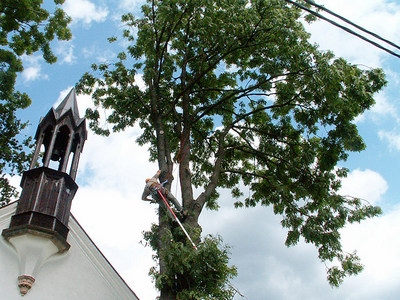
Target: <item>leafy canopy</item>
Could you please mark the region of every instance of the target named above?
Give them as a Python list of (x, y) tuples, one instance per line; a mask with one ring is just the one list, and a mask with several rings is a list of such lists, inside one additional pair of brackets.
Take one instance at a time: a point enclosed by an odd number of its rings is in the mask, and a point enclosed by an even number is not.
[(6, 173), (13, 174), (15, 171), (19, 173), (24, 169), (29, 159), (23, 148), (30, 146), (30, 138), (22, 140), (17, 135), (28, 125), (17, 118), (16, 113), (17, 109), (25, 109), (30, 105), (31, 101), (27, 94), (15, 91), (15, 83), (17, 74), (23, 71), (21, 55), (30, 55), (40, 50), (46, 62), (51, 63), (56, 62), (56, 58), (50, 47), (50, 42), (56, 37), (61, 40), (67, 40), (71, 38), (71, 33), (67, 26), (70, 21), (62, 9), (58, 8), (64, 1), (60, 0), (54, 0), (56, 7), (52, 15), (42, 7), (42, 0), (0, 0), (0, 133), (0, 206), (8, 202), (11, 197), (16, 195), (15, 190), (9, 183), (5, 175)]
[(213, 299), (217, 300), (232, 299), (238, 291), (232, 286), (227, 283), (238, 274), (235, 266), (229, 267), (229, 247), (224, 245), (220, 236), (214, 237), (209, 235), (200, 241), (199, 236), (200, 232), (190, 232), (191, 236), (199, 241), (195, 251), (180, 228), (174, 223), (164, 237), (166, 241), (167, 248), (161, 251), (157, 251), (160, 236), (158, 226), (153, 224), (151, 230), (144, 233), (144, 239), (146, 246), (150, 246), (155, 251), (159, 253), (153, 257), (157, 261), (162, 254), (166, 256), (167, 271), (162, 274), (158, 268), (152, 267), (149, 273), (152, 277), (157, 288), (161, 290), (165, 287), (178, 291), (176, 295), (176, 299)]
[[(282, 226), (288, 229), (286, 245), (295, 245), (301, 238), (317, 247), (321, 261), (340, 263), (327, 271), (330, 284), (338, 286), (345, 276), (358, 273), (362, 268), (357, 255), (343, 252), (338, 231), (348, 223), (357, 222), (380, 213), (380, 209), (364, 203), (360, 200), (339, 195), (340, 180), (348, 174), (346, 169), (337, 167), (351, 152), (364, 150), (365, 146), (353, 120), (374, 104), (373, 95), (386, 84), (382, 69), (361, 69), (328, 51), (320, 51), (317, 45), (309, 43), (309, 36), (300, 21), (303, 12), (281, 0), (163, 0), (152, 0), (142, 7), (143, 16), (136, 19), (131, 13), (121, 17), (126, 27), (123, 36), (128, 43), (127, 49), (118, 54), (116, 63), (93, 65), (93, 72), (85, 74), (77, 86), (78, 90), (92, 95), (97, 108), (86, 112), (91, 128), (99, 134), (109, 134), (109, 129), (101, 126), (99, 109), (104, 108), (110, 111), (107, 121), (117, 131), (139, 124), (143, 131), (137, 142), (141, 145), (149, 144), (151, 159), (158, 161), (160, 168), (171, 171), (173, 162), (179, 165), (179, 178), (184, 206), (190, 213), (187, 223), (195, 226), (203, 207), (218, 209), (218, 187), (231, 189), (237, 207), (262, 205), (272, 207), (275, 213), (282, 216)], [(252, 191), (251, 195), (243, 196), (243, 186)], [(193, 187), (201, 188), (202, 192), (195, 198)], [(144, 80), (144, 87), (140, 85), (139, 76)]]

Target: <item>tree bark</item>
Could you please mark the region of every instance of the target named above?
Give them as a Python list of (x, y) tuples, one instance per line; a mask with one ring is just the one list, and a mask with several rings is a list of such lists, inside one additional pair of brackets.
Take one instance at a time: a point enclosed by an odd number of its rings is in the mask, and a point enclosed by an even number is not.
[[(160, 109), (158, 104), (159, 100), (159, 94), (157, 88), (159, 82), (152, 82), (150, 86), (151, 96), (151, 118), (155, 129), (159, 169), (168, 173), (172, 171), (172, 167), (171, 166), (172, 162), (168, 148), (168, 144), (162, 122), (162, 112)], [(166, 274), (168, 270), (164, 250), (168, 248), (168, 233), (171, 229), (165, 210), (159, 205), (159, 216), (158, 239), (158, 243), (157, 252), (159, 260), (159, 270), (161, 276)], [(176, 294), (169, 286), (162, 286), (160, 289), (160, 300), (171, 300), (176, 299)], [(167, 187), (168, 189), (172, 183), (168, 181)]]

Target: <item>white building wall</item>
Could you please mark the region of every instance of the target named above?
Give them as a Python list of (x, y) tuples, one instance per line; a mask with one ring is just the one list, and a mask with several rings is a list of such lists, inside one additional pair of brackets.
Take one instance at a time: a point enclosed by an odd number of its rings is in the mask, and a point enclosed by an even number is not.
[[(69, 223), (70, 230), (67, 241), (72, 246), (66, 253), (52, 257), (44, 263), (35, 276), (35, 282), (30, 290), (22, 299), (30, 300), (119, 300), (138, 299), (103, 256), (72, 216)], [(32, 275), (30, 274), (19, 274), (19, 257), (13, 247), (0, 236), (0, 299), (14, 300), (22, 298), (19, 292), (18, 283), (18, 275)], [(16, 202), (1, 209), (0, 210), (0, 232), (9, 226), (10, 219), (16, 208)]]

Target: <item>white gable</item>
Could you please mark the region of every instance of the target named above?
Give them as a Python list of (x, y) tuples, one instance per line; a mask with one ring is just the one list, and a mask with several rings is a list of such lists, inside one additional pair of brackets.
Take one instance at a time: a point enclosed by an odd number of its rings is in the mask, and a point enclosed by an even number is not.
[[(46, 261), (35, 276), (35, 282), (30, 291), (22, 298), (32, 300), (122, 300), (139, 299), (118, 274), (80, 226), (74, 217), (71, 217), (69, 221), (69, 232), (67, 241), (71, 246), (67, 252), (61, 255), (57, 254)], [(18, 287), (18, 276), (26, 274), (20, 274), (20, 265), (24, 263), (19, 261), (19, 257), (13, 247), (1, 237), (0, 242), (0, 298), (9, 300), (22, 299)], [(17, 203), (15, 202), (5, 207), (0, 209), (0, 232), (9, 226), (10, 220), (15, 211)]]

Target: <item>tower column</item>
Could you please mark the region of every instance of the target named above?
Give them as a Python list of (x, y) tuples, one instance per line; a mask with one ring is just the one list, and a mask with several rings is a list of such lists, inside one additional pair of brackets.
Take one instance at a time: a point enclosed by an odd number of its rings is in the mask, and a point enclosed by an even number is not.
[(80, 155), (83, 146), (81, 142), (79, 142), (77, 146), (74, 154), (72, 163), (71, 165), (70, 176), (74, 179), (76, 178), (78, 163), (79, 163)]
[(30, 165), (30, 169), (33, 169), (38, 160), (38, 157), (40, 153), (40, 149), (43, 143), (43, 141), (45, 134), (46, 133), (42, 132), (37, 142), (36, 141), (36, 146), (34, 154), (32, 161)]
[(66, 169), (68, 162), (71, 151), (72, 143), (74, 136), (75, 135), (71, 132), (69, 136), (68, 143), (66, 149), (66, 150), (63, 157), (62, 157), (59, 169), (59, 171), (66, 172)]
[(56, 125), (54, 129), (54, 130), (51, 141), (47, 150), (46, 153), (44, 160), (44, 167), (48, 167), (50, 163), (50, 161), (53, 151), (57, 135), (58, 135), (59, 127), (59, 125)]

